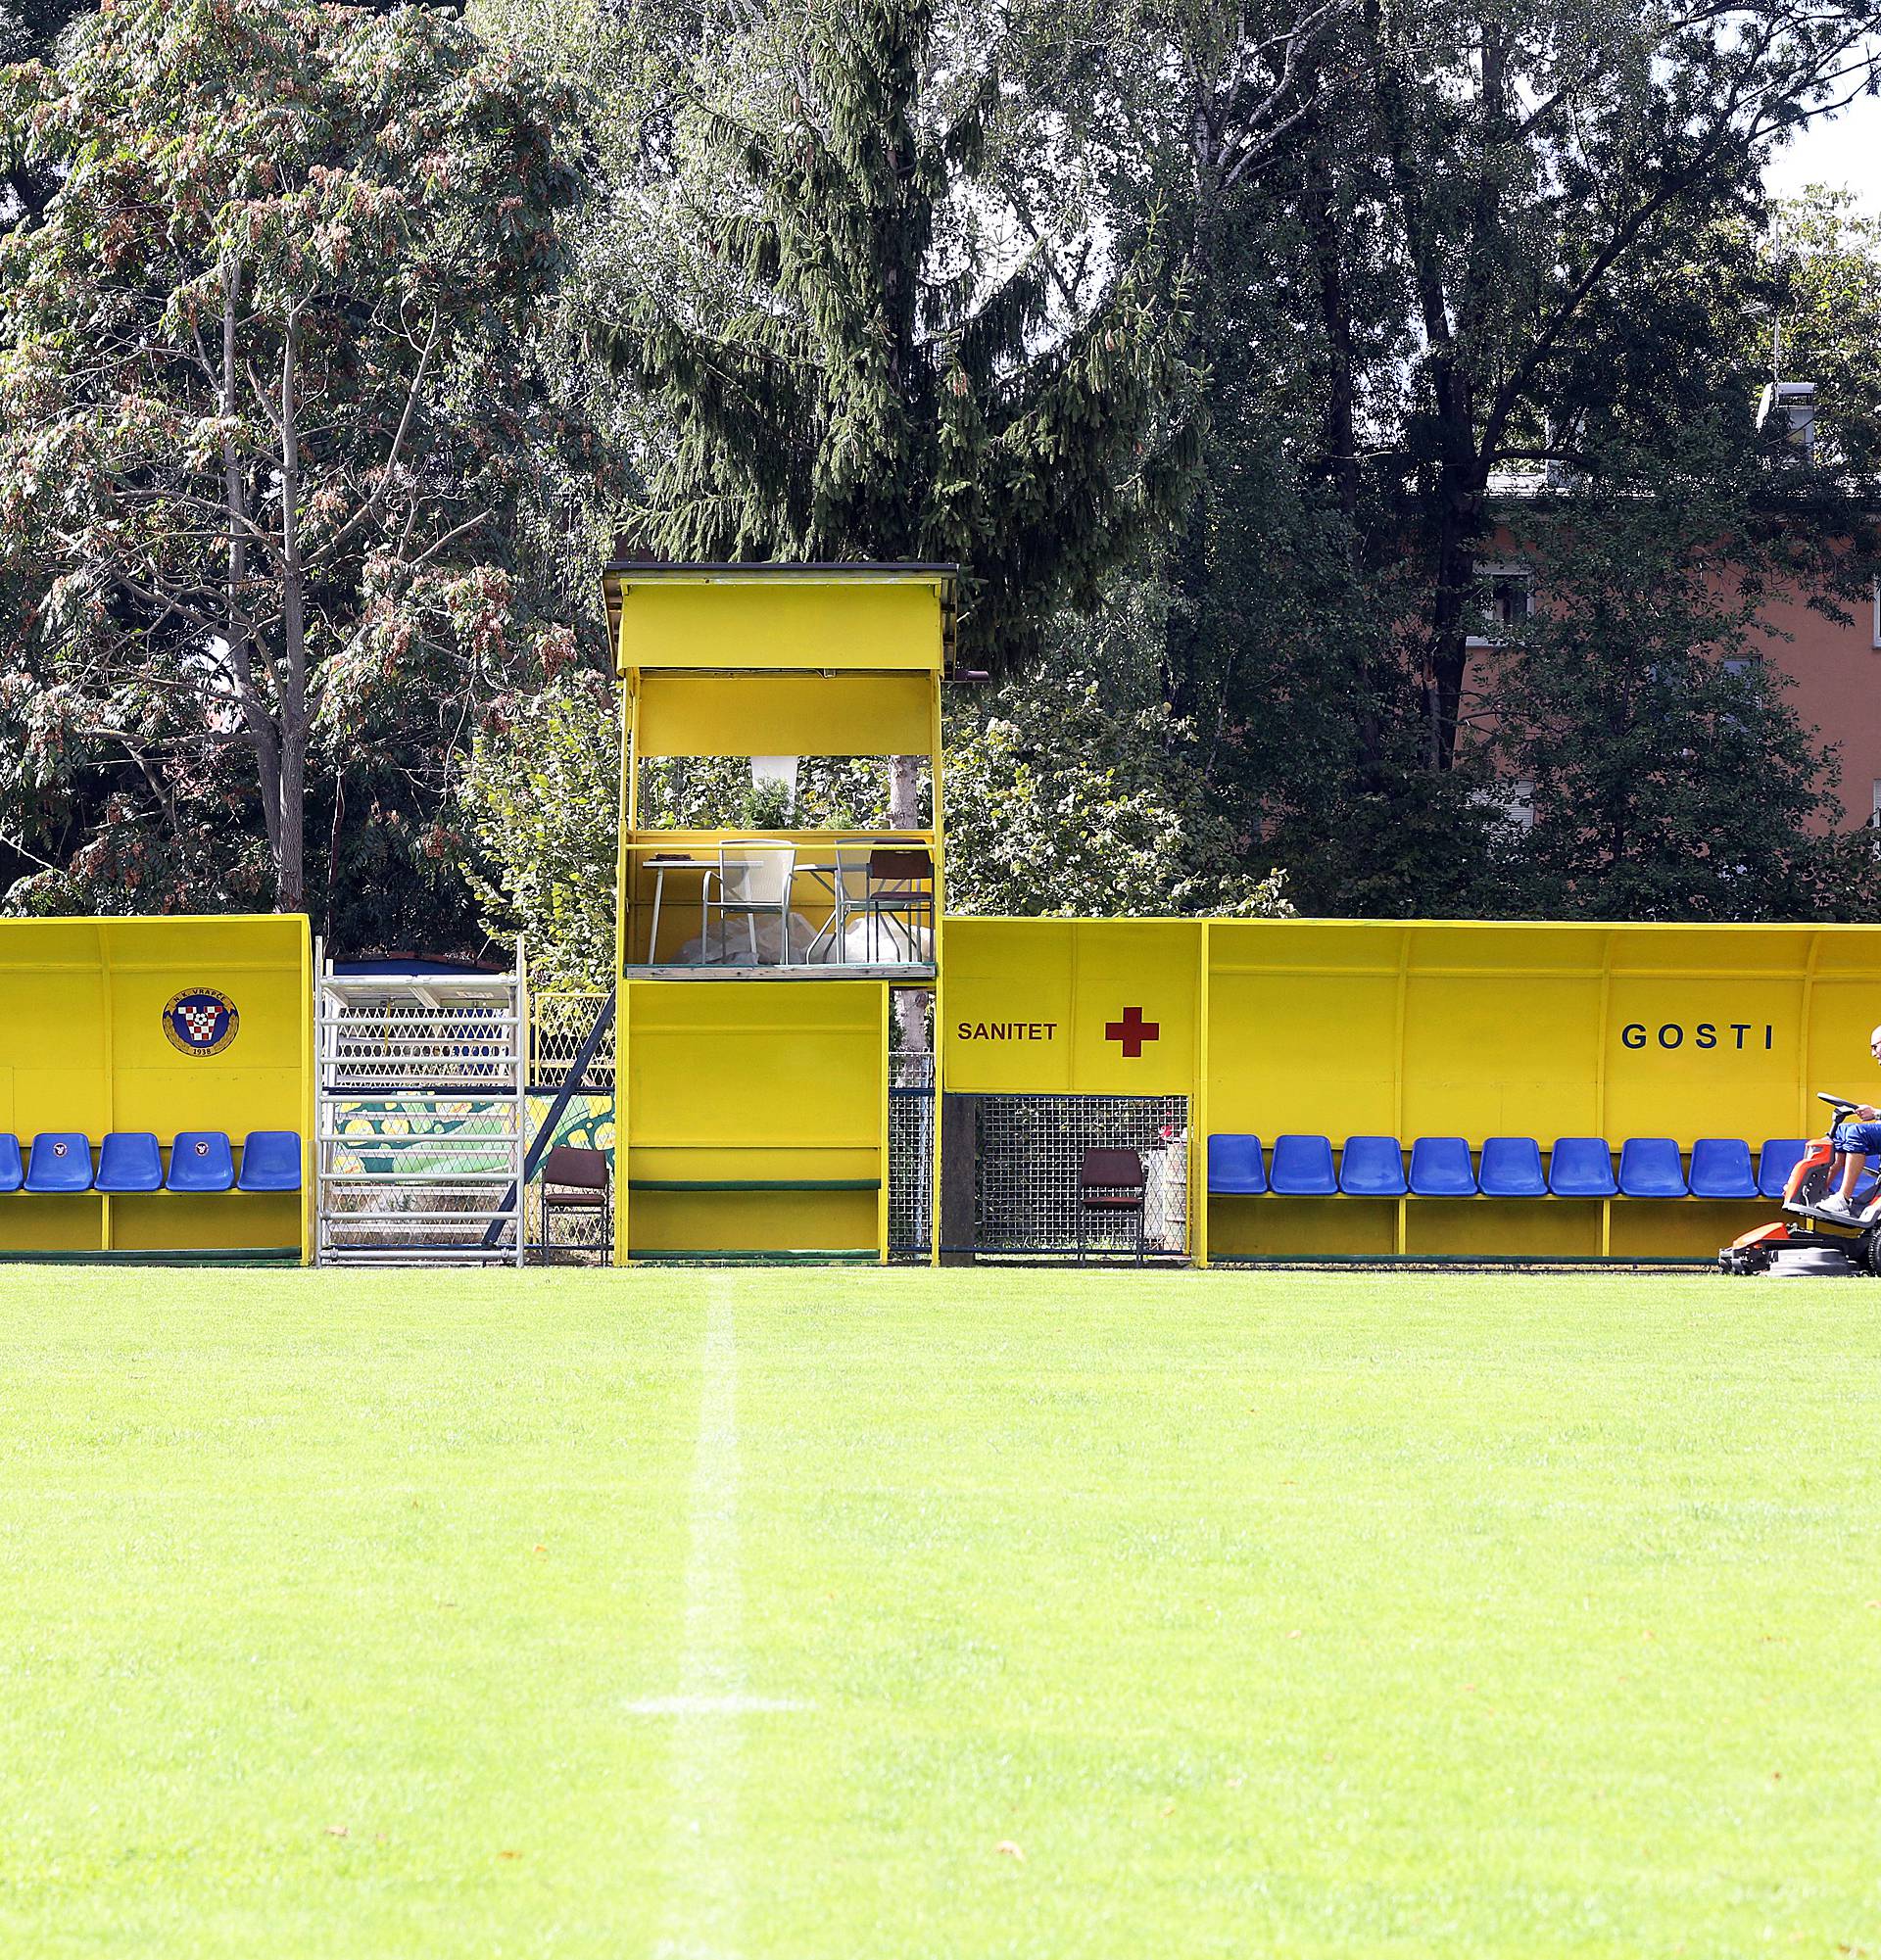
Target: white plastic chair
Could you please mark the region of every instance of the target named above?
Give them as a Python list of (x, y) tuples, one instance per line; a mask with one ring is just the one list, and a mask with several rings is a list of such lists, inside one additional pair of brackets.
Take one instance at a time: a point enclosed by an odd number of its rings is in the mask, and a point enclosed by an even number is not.
[(837, 844), (827, 866), (815, 864), (808, 866), (829, 887), (831, 913), (816, 932), (804, 954), (805, 960), (844, 963), (847, 958), (845, 928), (851, 913), (857, 909), (867, 889), (868, 870), (873, 844)]
[(747, 925), (751, 965), (761, 964), (758, 941), (758, 920), (777, 920), (781, 963), (790, 963), (791, 894), (796, 846), (789, 843), (749, 840), (720, 846), (716, 896), (712, 902), (719, 921), (719, 958), (726, 957), (727, 917), (742, 917)]

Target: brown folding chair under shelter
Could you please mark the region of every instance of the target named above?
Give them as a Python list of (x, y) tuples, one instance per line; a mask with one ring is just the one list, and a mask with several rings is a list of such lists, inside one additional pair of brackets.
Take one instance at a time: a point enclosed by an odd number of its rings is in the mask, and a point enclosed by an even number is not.
[(1082, 1265), (1085, 1253), (1086, 1221), (1092, 1213), (1103, 1215), (1132, 1214), (1135, 1222), (1134, 1252), (1137, 1265), (1143, 1263), (1146, 1181), (1142, 1159), (1135, 1150), (1124, 1148), (1089, 1148), (1084, 1152), (1079, 1175), (1078, 1257)]
[(541, 1194), (542, 1218), (541, 1251), (546, 1264), (552, 1253), (554, 1213), (564, 1212), (600, 1216), (602, 1264), (612, 1264), (612, 1210), (610, 1200), (610, 1169), (606, 1152), (564, 1144), (552, 1148), (543, 1163)]

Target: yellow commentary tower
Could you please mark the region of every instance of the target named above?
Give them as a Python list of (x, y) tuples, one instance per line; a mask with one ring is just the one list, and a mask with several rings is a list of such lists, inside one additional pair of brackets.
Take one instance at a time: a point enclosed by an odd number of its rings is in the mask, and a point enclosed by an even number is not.
[(889, 1252), (890, 1055), (897, 991), (932, 995), (940, 966), (943, 881), (940, 704), (953, 647), (955, 571), (933, 564), (675, 564), (621, 561), (607, 566), (606, 593), (622, 689), (623, 736), (617, 908), (617, 1261), (833, 1256), (886, 1264)]

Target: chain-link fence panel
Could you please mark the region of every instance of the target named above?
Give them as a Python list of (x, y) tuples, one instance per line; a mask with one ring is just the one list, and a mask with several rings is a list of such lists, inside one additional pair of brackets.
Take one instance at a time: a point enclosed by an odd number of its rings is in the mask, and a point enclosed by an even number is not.
[(1097, 1148), (1133, 1150), (1144, 1166), (1143, 1246), (1151, 1257), (1185, 1257), (1187, 1248), (1186, 1217), (1188, 1125), (1186, 1098), (1055, 1095), (986, 1095), (979, 1097), (974, 1249), (986, 1253), (1060, 1254), (1078, 1251), (1081, 1228), (1087, 1251), (1135, 1253), (1137, 1224), (1133, 1214), (1083, 1211), (1078, 1184), (1085, 1151)]
[[(604, 991), (533, 992), (530, 998), (531, 1026), (529, 1079), (531, 1089), (553, 1091), (562, 1086), (608, 997)], [(615, 1027), (610, 1023), (587, 1071), (584, 1085), (591, 1090), (611, 1091), (615, 1085)]]
[(925, 1259), (931, 1250), (935, 1109), (933, 1054), (895, 1051), (890, 1054), (889, 1123), (890, 1253), (892, 1260)]

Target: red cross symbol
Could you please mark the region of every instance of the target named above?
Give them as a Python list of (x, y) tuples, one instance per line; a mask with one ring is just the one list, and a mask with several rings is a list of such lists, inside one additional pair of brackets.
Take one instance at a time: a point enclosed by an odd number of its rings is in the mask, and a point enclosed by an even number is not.
[(1105, 1039), (1119, 1042), (1127, 1059), (1140, 1058), (1144, 1043), (1158, 1040), (1160, 1032), (1159, 1023), (1144, 1021), (1140, 1008), (1133, 1006), (1126, 1009), (1122, 1021), (1107, 1023), (1105, 1030)]

